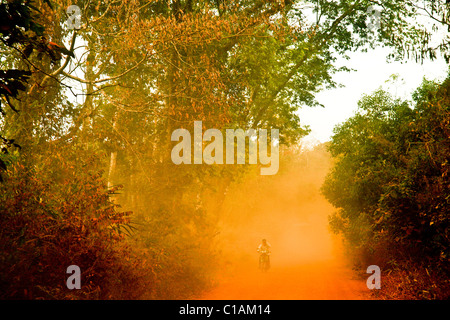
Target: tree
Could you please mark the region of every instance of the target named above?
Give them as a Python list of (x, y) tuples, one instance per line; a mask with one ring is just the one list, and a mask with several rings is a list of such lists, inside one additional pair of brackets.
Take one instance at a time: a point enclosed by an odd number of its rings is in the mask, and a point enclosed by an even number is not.
[[(42, 36), (43, 27), (35, 21), (36, 9), (29, 3), (23, 3), (23, 1), (18, 0), (0, 4), (0, 19), (1, 23), (0, 28), (2, 45), (8, 48), (15, 48), (14, 45), (19, 44), (26, 47), (26, 51), (23, 55), (26, 60), (31, 50), (37, 48), (45, 50), (47, 52), (53, 51), (46, 46), (46, 41), (36, 41), (37, 36)], [(6, 70), (0, 70), (0, 98), (3, 98), (9, 108), (14, 112), (18, 112), (11, 100), (17, 99), (20, 91), (26, 90), (27, 82), (32, 73), (27, 70), (21, 70), (14, 68), (9, 64)], [(15, 141), (15, 139), (5, 137), (0, 130), (0, 138), (1, 154), (6, 155), (12, 147), (21, 147)], [(1, 171), (6, 170), (6, 162), (0, 157), (0, 183), (2, 180)], [(0, 113), (3, 118), (6, 114), (6, 110), (2, 104), (3, 100), (0, 100)], [(27, 33), (34, 33), (33, 37)], [(2, 61), (3, 67), (6, 61)]]
[(337, 233), (342, 233), (354, 248), (362, 248), (377, 255), (384, 247), (391, 252), (389, 256), (395, 259), (412, 259), (418, 263), (428, 263), (429, 267), (447, 270), (449, 254), (449, 227), (448, 214), (449, 186), (448, 182), (449, 142), (449, 79), (440, 84), (428, 81), (424, 81), (414, 94), (414, 105), (393, 98), (387, 93), (380, 90), (369, 96), (365, 96), (359, 103), (359, 111), (356, 115), (337, 127), (329, 149), (337, 161), (323, 185), (324, 196), (339, 210), (331, 218), (331, 225)]
[[(26, 70), (23, 74), (16, 72), (4, 73), (0, 94), (14, 94), (13, 106), (19, 113), (9, 108), (0, 123), (2, 136), (17, 140), (3, 140), (5, 144), (19, 143), (23, 148), (15, 155), (26, 168), (42, 168), (54, 150), (64, 150), (64, 155), (78, 171), (79, 154), (92, 154), (101, 158), (92, 170), (103, 170), (109, 191), (121, 184), (125, 187), (121, 194), (114, 194), (114, 202), (134, 210), (136, 222), (142, 223), (134, 239), (139, 239), (136, 246), (151, 254), (164, 268), (154, 267), (154, 274), (161, 279), (178, 279), (171, 292), (162, 290), (154, 295), (180, 296), (179, 287), (188, 288), (194, 283), (201, 283), (196, 277), (209, 262), (210, 245), (216, 231), (218, 218), (207, 211), (207, 202), (220, 203), (229, 182), (243, 175), (247, 168), (208, 166), (177, 166), (172, 163), (170, 153), (173, 143), (170, 139), (172, 131), (179, 128), (191, 128), (194, 120), (201, 120), (206, 128), (277, 128), (281, 130), (280, 143), (288, 145), (296, 142), (309, 131), (296, 114), (299, 107), (318, 105), (314, 95), (323, 88), (337, 86), (332, 77), (336, 71), (348, 69), (335, 66), (336, 58), (352, 50), (363, 49), (368, 45), (387, 44), (397, 49), (398, 56), (428, 49), (429, 41), (424, 30), (407, 20), (418, 16), (410, 4), (395, 0), (382, 2), (379, 31), (367, 27), (374, 1), (259, 1), (242, 0), (210, 1), (117, 1), (53, 1), (51, 7), (44, 1), (25, 2), (16, 0), (1, 3), (7, 18), (13, 9), (21, 12), (20, 17), (34, 17), (16, 23), (20, 28), (12, 28), (2, 19), (3, 48), (9, 55), (0, 62), (5, 66)], [(78, 5), (81, 15), (80, 25), (73, 29), (68, 24), (68, 5)], [(2, 157), (3, 164), (17, 159)], [(16, 33), (18, 41), (8, 42)], [(29, 88), (21, 85), (25, 80), (29, 82)], [(442, 5), (439, 14), (447, 14)]]

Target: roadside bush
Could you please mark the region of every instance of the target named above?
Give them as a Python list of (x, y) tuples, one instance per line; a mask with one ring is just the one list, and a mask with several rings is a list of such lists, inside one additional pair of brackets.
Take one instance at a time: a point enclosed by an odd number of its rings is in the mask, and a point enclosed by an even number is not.
[[(446, 291), (450, 277), (450, 178), (450, 78), (440, 84), (425, 80), (413, 95), (413, 104), (395, 99), (381, 89), (371, 95), (363, 97), (359, 103), (359, 112), (336, 129), (329, 149), (337, 161), (322, 187), (323, 194), (338, 210), (330, 219), (331, 228), (338, 233), (342, 233), (352, 253), (356, 264), (366, 266), (374, 263), (384, 270), (383, 274), (392, 280), (392, 285), (383, 296), (396, 298), (435, 299), (448, 298)], [(394, 285), (393, 277), (401, 287), (400, 292)]]
[[(0, 299), (129, 299), (138, 298), (153, 287), (151, 275), (136, 253), (128, 247), (124, 241), (126, 227), (129, 221), (129, 213), (119, 211), (118, 207), (110, 201), (110, 195), (118, 190), (107, 190), (100, 171), (96, 171), (98, 160), (94, 157), (88, 158), (76, 153), (60, 153), (56, 149), (42, 155), (38, 165), (26, 165), (10, 156), (3, 156), (8, 163), (7, 171), (3, 173), (4, 182), (0, 184)], [(66, 268), (71, 265), (78, 265), (81, 270), (81, 290), (69, 290), (66, 286), (66, 281), (70, 274), (66, 274)]]

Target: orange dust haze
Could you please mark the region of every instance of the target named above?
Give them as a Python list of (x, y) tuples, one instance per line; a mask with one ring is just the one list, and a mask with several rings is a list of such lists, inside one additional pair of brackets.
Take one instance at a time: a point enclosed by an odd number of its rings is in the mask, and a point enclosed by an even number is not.
[[(335, 210), (320, 193), (320, 187), (330, 167), (330, 158), (324, 147), (320, 146), (314, 150), (287, 156), (281, 163), (279, 173), (274, 176), (255, 176), (236, 183), (227, 190), (226, 197), (221, 208), (221, 229), (217, 237), (218, 245), (223, 262), (217, 276), (216, 286), (201, 299), (361, 299), (367, 289), (363, 280), (356, 280), (352, 272), (347, 266), (339, 238), (331, 233), (328, 226), (328, 216)], [(256, 250), (264, 237), (271, 244), (271, 269), (265, 274), (258, 269), (258, 254)]]

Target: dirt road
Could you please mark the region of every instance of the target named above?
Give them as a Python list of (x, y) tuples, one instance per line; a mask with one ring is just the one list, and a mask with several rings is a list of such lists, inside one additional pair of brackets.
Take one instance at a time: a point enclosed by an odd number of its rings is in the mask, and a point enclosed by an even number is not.
[[(342, 300), (369, 299), (369, 291), (366, 285), (365, 270), (352, 270), (346, 257), (340, 240), (333, 237), (328, 228), (326, 218), (322, 213), (307, 217), (287, 218), (274, 222), (261, 233), (241, 232), (238, 240), (226, 242), (229, 249), (222, 254), (228, 259), (217, 277), (215, 288), (200, 299), (249, 300), (267, 299), (272, 300), (294, 300), (313, 299)], [(265, 274), (258, 269), (258, 256), (256, 246), (264, 234), (268, 234), (272, 246), (271, 269)], [(308, 208), (307, 212), (329, 212), (328, 206), (322, 202), (311, 204), (317, 211)], [(253, 228), (262, 231), (261, 225)], [(224, 239), (233, 238), (225, 234)]]
[(345, 300), (368, 299), (368, 291), (364, 280), (356, 279), (354, 274), (351, 270), (332, 261), (317, 261), (297, 265), (273, 267), (269, 272), (265, 273), (260, 272), (256, 267), (242, 266), (243, 270), (239, 271), (236, 270), (228, 275), (218, 280), (218, 286), (214, 289), (202, 297), (202, 299), (211, 300), (247, 300), (315, 300), (319, 299), (336, 300)]
[[(366, 278), (357, 275), (364, 275), (365, 270), (353, 271), (350, 267), (340, 239), (330, 231), (328, 218), (336, 209), (329, 204), (320, 193), (320, 187), (329, 168), (328, 157), (319, 150), (309, 153), (304, 160), (300, 156), (297, 165), (286, 166), (284, 171), (269, 179), (263, 176), (245, 182), (229, 189), (219, 214), (222, 223), (220, 233), (216, 239), (222, 261), (216, 280), (217, 284), (215, 288), (200, 298), (203, 299), (253, 299), (290, 300), (313, 299), (368, 299), (369, 291), (366, 286)], [(272, 248), (271, 263), (272, 267), (268, 273), (261, 273), (258, 269), (258, 256), (256, 249), (263, 238), (267, 239)]]

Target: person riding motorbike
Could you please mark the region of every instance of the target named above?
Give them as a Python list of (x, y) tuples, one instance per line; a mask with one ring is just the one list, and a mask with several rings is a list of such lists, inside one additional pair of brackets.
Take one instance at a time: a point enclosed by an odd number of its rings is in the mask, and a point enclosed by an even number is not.
[(262, 243), (258, 246), (257, 251), (260, 255), (259, 262), (259, 268), (263, 271), (267, 271), (270, 267), (270, 256), (271, 250), (270, 252), (271, 247), (269, 243), (268, 243), (266, 239), (262, 239)]

